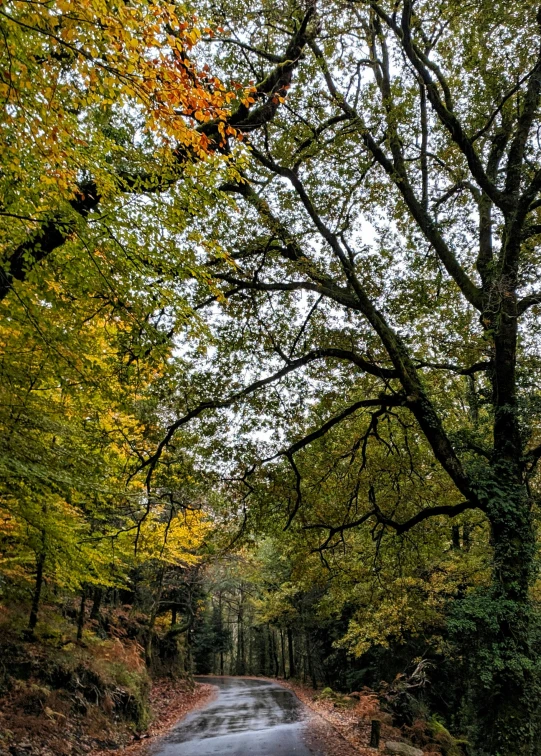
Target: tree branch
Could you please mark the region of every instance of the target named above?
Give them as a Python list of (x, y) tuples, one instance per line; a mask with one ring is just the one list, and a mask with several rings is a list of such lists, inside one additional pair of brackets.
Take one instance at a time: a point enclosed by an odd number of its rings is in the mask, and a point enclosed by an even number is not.
[(519, 300), (517, 304), (517, 312), (519, 316), (523, 314), (531, 307), (538, 304), (541, 304), (541, 293), (535, 293), (526, 296)]
[(344, 306), (352, 308), (358, 308), (357, 300), (345, 289), (334, 284), (331, 286), (325, 286), (321, 283), (315, 283), (307, 281), (271, 282), (263, 282), (256, 280), (247, 280), (226, 274), (216, 274), (215, 278), (226, 282), (234, 286), (239, 290), (244, 289), (262, 291), (296, 291), (301, 289), (315, 292), (321, 294), (325, 294)]
[(398, 534), (402, 534), (408, 531), (421, 522), (433, 517), (445, 515), (452, 518), (466, 511), (473, 509), (482, 509), (478, 502), (464, 501), (459, 504), (453, 505), (443, 505), (432, 507), (428, 507), (423, 509), (407, 521), (400, 523), (386, 517), (378, 510), (377, 516), (379, 521), (383, 524), (395, 530)]
[[(408, 349), (400, 335), (390, 326), (382, 312), (376, 307), (354, 272), (335, 237), (329, 238), (330, 232), (319, 218), (308, 197), (305, 192), (300, 201), (310, 203), (309, 215), (314, 215), (314, 222), (324, 239), (328, 240), (341, 262), (357, 301), (355, 308), (363, 314), (382, 342), (402, 384), (407, 397), (407, 404), (423, 431), (436, 457), (463, 495), (469, 498), (474, 497), (469, 479), (445, 431), (441, 420), (427, 394)], [(308, 259), (303, 253), (296, 241), (292, 242), (290, 234), (272, 214), (267, 203), (259, 197), (246, 182), (233, 188), (248, 198), (265, 218), (272, 231), (278, 235), (291, 250), (291, 259), (298, 263), (303, 272), (315, 278)], [(329, 278), (319, 273), (315, 274), (330, 288), (335, 286)], [(293, 185), (298, 192), (303, 189), (300, 180), (294, 176)]]
[(393, 372), (370, 363), (351, 351), (334, 348), (321, 348), (309, 352), (301, 357), (289, 362), (282, 368), (266, 378), (257, 380), (239, 391), (235, 392), (225, 399), (220, 399), (203, 401), (169, 426), (164, 437), (158, 445), (155, 453), (139, 465), (136, 472), (149, 468), (147, 475), (147, 486), (149, 485), (153, 473), (165, 449), (179, 429), (208, 410), (213, 409), (223, 409), (231, 406), (240, 400), (279, 380), (294, 371), (319, 359), (332, 358), (350, 361), (357, 365), (362, 370), (378, 377), (395, 377)]
[(446, 516), (453, 518), (466, 511), (480, 508), (478, 504), (467, 501), (454, 505), (444, 505), (425, 508), (409, 519), (402, 523), (397, 522), (384, 516), (377, 506), (354, 521), (335, 526), (320, 524), (306, 525), (303, 529), (308, 530), (312, 529), (329, 530), (329, 535), (325, 542), (314, 551), (319, 552), (329, 548), (333, 537), (346, 531), (360, 526), (373, 517), (381, 524), (394, 530), (399, 535), (404, 534), (420, 523), (428, 519), (439, 516)]
[(330, 73), (322, 51), (315, 42), (310, 42), (310, 46), (319, 62), (330, 93), (336, 104), (355, 121), (360, 125), (363, 142), (376, 161), (384, 170), (402, 195), (411, 214), (427, 240), (433, 248), (449, 274), (458, 286), (470, 304), (481, 312), (482, 306), (482, 292), (468, 276), (447, 244), (433, 220), (416, 197), (407, 175), (398, 139), (392, 138), (393, 160), (390, 160), (368, 129), (359, 115), (338, 91)]
[[(292, 36), (284, 53), (274, 68), (255, 88), (256, 98), (265, 101), (252, 107), (241, 105), (223, 124), (243, 133), (255, 130), (273, 119), (280, 104), (280, 100), (285, 96), (305, 46), (317, 34), (318, 28), (315, 22), (315, 7), (311, 5), (298, 28)], [(26, 242), (18, 247), (7, 259), (0, 270), (0, 302), (9, 293), (15, 280), (24, 281), (29, 269), (44, 259), (64, 243), (73, 229), (62, 217), (56, 216), (44, 222), (41, 228)], [(180, 172), (166, 179), (151, 175), (131, 175), (124, 172), (117, 176), (122, 191), (129, 192), (162, 191), (168, 188), (180, 178)], [(72, 207), (83, 219), (98, 205), (101, 198), (94, 182), (89, 182), (79, 187), (79, 197), (70, 202)], [(217, 121), (203, 124), (197, 130), (220, 142), (222, 138)], [(178, 163), (183, 164), (190, 158), (185, 149), (179, 148), (176, 153)]]
[[(429, 100), (440, 121), (450, 134), (453, 140), (465, 157), (473, 177), (495, 204), (503, 210), (507, 207), (507, 198), (488, 177), (471, 141), (467, 136), (453, 109), (453, 103), (448, 85), (438, 68), (415, 44), (412, 39), (410, 22), (413, 8), (412, 0), (404, 0), (403, 10), (400, 26), (376, 2), (370, 2), (371, 6), (377, 14), (395, 34), (403, 47), (405, 53), (424, 83)], [(431, 73), (435, 75), (444, 95), (443, 101)]]
[(362, 400), (355, 402), (327, 421), (320, 427), (287, 448), (270, 457), (266, 458), (261, 462), (265, 463), (274, 460), (282, 456), (290, 457), (316, 440), (327, 434), (331, 429), (356, 412), (360, 409), (371, 407), (391, 407), (403, 406), (405, 403), (405, 397), (403, 393), (391, 395), (382, 395), (376, 398)]
[(466, 368), (462, 368), (459, 366), (452, 363), (436, 363), (420, 360), (416, 360), (416, 364), (420, 367), (424, 367), (442, 370), (452, 371), (458, 375), (467, 376), (472, 375), (475, 373), (489, 370), (492, 366), (492, 362), (488, 361), (484, 361), (476, 363)]
[[(74, 229), (74, 220), (65, 216), (58, 215), (43, 222), (39, 230), (25, 242), (17, 247), (1, 265), (0, 270), (0, 302), (4, 299), (12, 288), (14, 281), (24, 281), (29, 268), (43, 259), (57, 248), (62, 246)], [(80, 192), (78, 197), (70, 201), (71, 208), (83, 218), (87, 217), (90, 212), (97, 206), (101, 198), (94, 183), (91, 182), (80, 187)]]

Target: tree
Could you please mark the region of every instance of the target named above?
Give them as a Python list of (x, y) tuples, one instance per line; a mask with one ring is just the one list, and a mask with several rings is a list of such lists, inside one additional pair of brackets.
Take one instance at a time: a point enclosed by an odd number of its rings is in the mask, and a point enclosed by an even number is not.
[[(259, 83), (224, 85), (197, 57), (196, 47), (202, 36), (215, 33), (185, 9), (158, 3), (63, 2), (40, 4), (12, 2), (0, 11), (0, 92), (2, 96), (0, 180), (0, 295), (2, 314), (2, 416), (1, 483), (3, 563), (13, 586), (22, 587), (35, 571), (30, 632), (35, 628), (45, 585), (83, 592), (80, 610), (80, 633), (84, 624), (86, 588), (123, 584), (139, 558), (158, 565), (163, 578), (166, 563), (197, 557), (185, 550), (190, 532), (197, 541), (205, 530), (184, 458), (173, 457), (150, 491), (134, 474), (139, 454), (148, 454), (163, 431), (160, 401), (181, 363), (171, 357), (176, 333), (187, 326), (200, 336), (204, 328), (179, 295), (178, 282), (195, 274), (209, 285), (209, 274), (197, 267), (193, 250), (207, 243), (199, 225), (201, 210), (214, 200), (216, 181), (239, 176), (235, 167), (228, 169), (229, 144), (273, 118), (311, 32), (312, 10)], [(160, 579), (148, 636), (160, 607)], [(184, 513), (191, 527), (180, 528), (180, 513)], [(214, 254), (221, 254), (220, 246), (209, 240)]]
[[(168, 228), (174, 237), (185, 228), (186, 214), (195, 211), (194, 165), (228, 149), (226, 140), (256, 129), (273, 117), (309, 35), (310, 11), (272, 70), (256, 86), (235, 84), (235, 94), (204, 66), (200, 68), (189, 58), (203, 33), (213, 35), (210, 28), (200, 29), (194, 16), (170, 4), (141, 2), (116, 4), (79, 0), (34, 5), (23, 0), (14, 2), (0, 12), (0, 48), (2, 105), (0, 211), (3, 222), (0, 235), (3, 268), (0, 297), (4, 299), (16, 281), (24, 281), (37, 264), (77, 236), (92, 250), (107, 238), (124, 265), (145, 267), (169, 282), (177, 272), (164, 255), (153, 257), (158, 248), (168, 244), (155, 228)], [(151, 244), (141, 216), (152, 219), (155, 231)], [(187, 177), (185, 190), (171, 191)], [(141, 236), (134, 238), (133, 225), (138, 225)], [(146, 241), (147, 251), (143, 254), (138, 246)]]
[[(64, 308), (57, 300), (27, 287), (16, 303), (11, 303), (8, 323), (0, 328), (4, 348), (0, 364), (0, 380), (4, 399), (0, 413), (2, 440), (0, 447), (0, 539), (6, 595), (32, 595), (28, 633), (34, 634), (44, 593), (50, 598), (53, 590), (86, 595), (90, 587), (108, 588), (127, 585), (130, 572), (144, 561), (165, 569), (165, 565), (192, 563), (209, 526), (197, 502), (197, 491), (187, 467), (177, 461), (158, 481), (158, 492), (146, 496), (140, 480), (126, 480), (137, 459), (132, 447), (136, 438), (143, 449), (146, 436), (152, 449), (152, 432), (162, 432), (152, 408), (150, 381), (158, 383), (159, 367), (151, 358), (130, 371), (117, 341), (122, 332), (117, 318), (97, 317), (86, 301)], [(40, 325), (36, 332), (33, 314), (41, 311)], [(84, 597), (80, 613), (82, 634), (84, 619)], [(175, 493), (183, 485), (184, 500)], [(72, 287), (72, 296), (81, 292)], [(44, 306), (51, 299), (55, 306)]]
[[(239, 220), (215, 221), (215, 234), (228, 239), (235, 270), (214, 259), (208, 263), (229, 304), (215, 330), (225, 349), (216, 359), (215, 391), (201, 392), (188, 413), (178, 416), (145, 466), (152, 474), (166, 445), (186, 423), (254, 396), (254, 415), (240, 426), (245, 431), (259, 422), (282, 423), (282, 430), (268, 456), (245, 441), (245, 467), (237, 477), (249, 485), (254, 464), (283, 457), (291, 469), (288, 523), (303, 509), (303, 479), (297, 459), (304, 449), (356, 413), (367, 418), (367, 429), (356, 446), (364, 454), (383, 440), (377, 430), (383, 419), (398, 427), (408, 424), (411, 445), (428, 445), (435, 476), (442, 474), (451, 486), (445, 502), (431, 498), (412, 514), (399, 495), (395, 507), (385, 510), (369, 484), (365, 509), (329, 525), (330, 537), (365, 524), (402, 535), (434, 516), (456, 517), (469, 510), (479, 510), (488, 522), (493, 553), (491, 589), (462, 604), (461, 632), (469, 631), (479, 754), (534, 754), (537, 717), (530, 589), (536, 575), (536, 533), (532, 512), (536, 499), (536, 465), (541, 454), (537, 430), (538, 248), (541, 171), (537, 133), (541, 92), (540, 17), (534, 3), (466, 6), (451, 2), (374, 2), (331, 3), (322, 8), (319, 40), (312, 40), (284, 112), (250, 140), (250, 163), (241, 180), (221, 187), (239, 200)], [(278, 7), (264, 3), (250, 14), (242, 2), (227, 7), (230, 30), (222, 39), (225, 51), (242, 47), (249, 67), (274, 55), (289, 20), (294, 24), (301, 10), (294, 2)], [(324, 390), (320, 422), (306, 434), (307, 409)], [(244, 367), (261, 371), (261, 378), (241, 386), (231, 378)], [(225, 70), (240, 70), (238, 55), (222, 56)], [(420, 476), (421, 489), (431, 475)]]

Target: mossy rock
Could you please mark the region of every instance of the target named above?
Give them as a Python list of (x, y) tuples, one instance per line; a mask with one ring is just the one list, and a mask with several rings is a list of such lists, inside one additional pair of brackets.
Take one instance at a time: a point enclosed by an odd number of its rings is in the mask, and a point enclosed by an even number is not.
[(329, 687), (325, 687), (316, 697), (316, 699), (321, 700), (333, 700), (336, 698), (337, 694)]
[(356, 705), (356, 701), (351, 697), (334, 691), (329, 687), (322, 689), (320, 694), (316, 696), (316, 700), (323, 700), (331, 701), (335, 708), (344, 709), (350, 708)]
[(385, 744), (385, 754), (397, 756), (423, 756), (423, 751), (417, 748), (406, 743), (390, 741)]
[(468, 741), (462, 739), (458, 739), (453, 736), (436, 716), (432, 716), (428, 724), (429, 731), (436, 742), (441, 748), (444, 756), (463, 756), (464, 752), (463, 746), (468, 746)]
[(357, 701), (345, 695), (338, 695), (334, 701), (334, 708), (344, 709), (353, 708), (357, 703)]

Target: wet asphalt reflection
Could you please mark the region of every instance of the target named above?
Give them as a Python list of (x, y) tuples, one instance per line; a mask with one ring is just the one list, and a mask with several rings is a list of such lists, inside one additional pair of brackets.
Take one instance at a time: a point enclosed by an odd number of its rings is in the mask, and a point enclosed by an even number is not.
[(189, 715), (177, 725), (154, 752), (152, 756), (213, 756), (217, 754), (228, 756), (300, 756), (322, 755), (306, 744), (303, 737), (305, 733), (304, 708), (294, 694), (278, 685), (267, 681), (225, 677), (200, 680), (220, 687), (218, 696), (204, 708)]

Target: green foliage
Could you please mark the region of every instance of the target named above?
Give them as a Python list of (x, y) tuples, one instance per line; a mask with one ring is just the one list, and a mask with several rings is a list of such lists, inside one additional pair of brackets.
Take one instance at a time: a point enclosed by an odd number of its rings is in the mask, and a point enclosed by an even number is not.
[[(26, 604), (34, 637), (60, 641), (55, 629), (35, 624), (43, 602), (80, 602), (79, 640), (85, 637), (86, 597), (104, 592), (115, 611), (123, 598), (135, 615), (125, 625), (143, 643), (148, 667), (185, 653), (185, 668), (243, 673), (295, 675), (330, 690), (384, 679), (389, 705), (404, 723), (439, 706), (452, 732), (466, 731), (477, 756), (532, 756), (539, 742), (538, 583), (539, 338), (540, 145), (539, 18), (534, 2), (461, 4), (453, 0), (309, 4), (235, 1), (197, 4), (221, 35), (203, 54), (195, 20), (184, 10), (158, 4), (76, 5), (64, 0), (56, 8), (15, 2), (2, 15), (0, 92), (5, 100), (0, 178), (0, 245), (4, 274), (0, 331), (0, 544), (3, 599)], [(434, 718), (431, 733), (454, 756), (461, 744)], [(248, 146), (227, 144), (236, 124), (250, 136)], [(418, 658), (431, 662), (420, 683)], [(198, 571), (209, 554), (216, 563)], [(246, 87), (256, 71), (261, 84)]]
[(463, 756), (464, 751), (464, 747), (469, 745), (467, 740), (454, 738), (444, 725), (441, 720), (437, 715), (432, 715), (428, 724), (430, 733), (438, 745), (442, 748), (443, 756)]
[[(504, 694), (509, 702), (508, 717), (517, 717), (512, 690), (526, 688), (531, 706), (530, 716), (526, 719), (520, 718), (522, 728), (536, 738), (541, 724), (536, 713), (534, 702), (539, 695), (541, 674), (538, 658), (540, 619), (538, 612), (534, 607), (526, 608), (512, 601), (506, 600), (489, 589), (474, 591), (467, 597), (454, 603), (450, 608), (448, 616), (450, 651), (461, 677), (464, 681), (463, 722), (468, 722), (475, 738), (489, 726), (494, 699)], [(524, 630), (508, 637), (501, 634), (501, 624)], [(504, 691), (499, 688), (499, 672), (506, 669), (509, 678)], [(522, 641), (527, 636), (527, 645)]]

